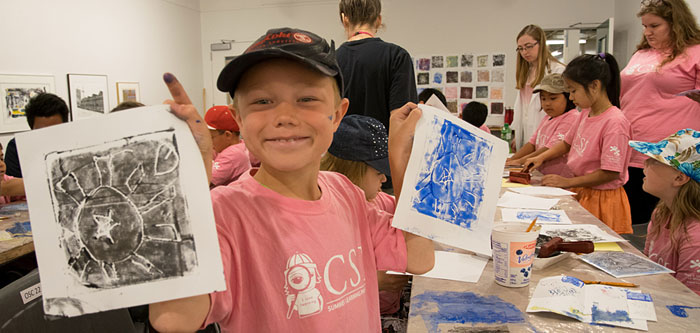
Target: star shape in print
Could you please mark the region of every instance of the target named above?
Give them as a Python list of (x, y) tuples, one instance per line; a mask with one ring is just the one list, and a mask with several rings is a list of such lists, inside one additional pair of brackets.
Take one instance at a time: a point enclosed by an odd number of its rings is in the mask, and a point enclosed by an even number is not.
[(97, 229), (94, 235), (95, 239), (99, 239), (103, 237), (109, 240), (114, 245), (114, 241), (112, 237), (111, 232), (113, 228), (119, 225), (119, 223), (115, 223), (114, 219), (112, 217), (112, 211), (108, 210), (108, 216), (100, 215), (93, 215), (93, 219), (97, 225)]

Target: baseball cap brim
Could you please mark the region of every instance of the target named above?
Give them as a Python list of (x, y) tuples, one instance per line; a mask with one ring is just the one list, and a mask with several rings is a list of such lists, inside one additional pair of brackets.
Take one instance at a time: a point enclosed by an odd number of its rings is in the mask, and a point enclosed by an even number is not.
[[(224, 67), (217, 80), (217, 88), (223, 92), (229, 92), (232, 97), (244, 73), (255, 65), (263, 61), (272, 59), (281, 58), (293, 60), (305, 64), (314, 69), (328, 76), (335, 77), (337, 81), (339, 76), (338, 71), (316, 61), (312, 59), (305, 58), (293, 53), (277, 48), (271, 48), (243, 54), (234, 58), (229, 64)], [(339, 88), (342, 87), (342, 77), (339, 83)]]
[(534, 88), (533, 93), (538, 93), (542, 91), (546, 91), (553, 94), (560, 94), (566, 92), (566, 91), (559, 89), (557, 89), (549, 85), (539, 85)]
[(391, 176), (389, 162), (388, 157), (386, 157), (381, 159), (372, 161), (365, 161), (365, 163), (372, 167), (383, 174), (389, 177)]

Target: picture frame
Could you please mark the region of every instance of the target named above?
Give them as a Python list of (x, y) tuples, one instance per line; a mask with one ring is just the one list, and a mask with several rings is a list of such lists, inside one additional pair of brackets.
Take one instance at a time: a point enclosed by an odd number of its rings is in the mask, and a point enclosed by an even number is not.
[(89, 74), (67, 74), (69, 97), (69, 103), (71, 111), (72, 120), (78, 120), (103, 115), (109, 112), (108, 80), (107, 75)]
[(127, 101), (140, 102), (140, 88), (138, 82), (116, 82), (117, 90), (117, 104)]
[(30, 129), (24, 113), (24, 108), (31, 98), (42, 92), (51, 93), (55, 93), (55, 77), (52, 75), (36, 75), (14, 74), (0, 74), (0, 91), (3, 97), (0, 103), (0, 133), (4, 133), (25, 131)]

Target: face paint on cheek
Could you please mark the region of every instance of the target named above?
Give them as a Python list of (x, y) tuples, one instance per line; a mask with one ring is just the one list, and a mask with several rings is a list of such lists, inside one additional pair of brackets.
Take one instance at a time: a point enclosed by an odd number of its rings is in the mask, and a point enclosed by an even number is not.
[(333, 116), (332, 115), (327, 118), (331, 121), (333, 120)]

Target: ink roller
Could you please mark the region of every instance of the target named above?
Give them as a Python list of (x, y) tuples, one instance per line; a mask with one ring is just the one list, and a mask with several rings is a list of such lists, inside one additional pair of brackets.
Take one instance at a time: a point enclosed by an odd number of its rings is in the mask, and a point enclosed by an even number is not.
[(566, 242), (565, 243), (561, 237), (554, 237), (543, 245), (540, 249), (538, 255), (539, 258), (545, 258), (549, 257), (553, 254), (558, 251), (568, 252), (583, 253), (590, 253), (594, 252), (594, 245), (592, 241), (586, 241)]
[(527, 168), (524, 168), (520, 171), (510, 171), (509, 174), (509, 181), (515, 183), (519, 183), (529, 185), (531, 180), (531, 176), (529, 172), (529, 167), (525, 167)]

